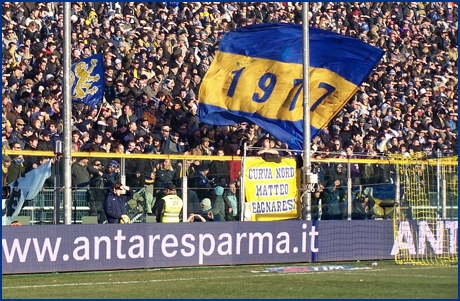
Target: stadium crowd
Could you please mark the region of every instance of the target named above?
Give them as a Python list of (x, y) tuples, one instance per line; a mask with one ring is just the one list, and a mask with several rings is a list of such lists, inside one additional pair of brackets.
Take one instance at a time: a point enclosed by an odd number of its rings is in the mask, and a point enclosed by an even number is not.
[[(213, 126), (201, 123), (197, 115), (199, 86), (211, 63), (223, 35), (236, 28), (253, 24), (276, 22), (301, 23), (301, 3), (297, 2), (143, 2), (73, 2), (71, 14), (72, 63), (99, 53), (104, 56), (104, 102), (95, 108), (76, 102), (72, 110), (72, 151), (107, 152), (107, 158), (94, 160), (74, 159), (72, 170), (72, 186), (87, 187), (97, 185), (109, 187), (118, 180), (120, 159), (110, 160), (110, 153), (190, 154), (207, 156), (242, 155), (243, 143), (277, 154), (292, 154), (293, 150), (286, 150), (286, 145), (267, 135), (257, 124), (243, 123), (230, 126)], [(448, 156), (457, 154), (458, 136), (458, 65), (458, 4), (454, 2), (310, 2), (309, 25), (354, 37), (386, 51), (383, 59), (343, 109), (311, 142), (315, 158), (374, 158), (390, 153), (407, 154), (421, 151), (430, 156)], [(25, 2), (3, 2), (2, 8), (2, 148), (18, 150), (54, 150), (54, 143), (62, 138), (63, 85), (63, 3)], [(134, 187), (153, 186), (152, 195), (160, 192), (170, 181), (180, 186), (183, 167), (175, 161), (128, 160), (126, 167), (128, 185)], [(186, 172), (192, 179), (190, 187), (197, 187), (200, 201), (209, 196), (206, 192), (238, 182), (239, 164), (207, 160), (187, 162)], [(9, 183), (45, 161), (41, 156), (3, 156), (3, 183)], [(345, 174), (342, 164), (326, 165), (316, 164), (314, 168), (324, 175), (319, 177), (326, 187), (338, 180), (337, 174)], [(372, 171), (363, 169), (352, 170), (352, 176), (361, 184), (370, 183)], [(388, 181), (391, 171), (384, 171), (375, 181)], [(253, 154), (260, 155), (264, 150), (255, 149)], [(54, 181), (51, 177), (48, 186), (53, 187)], [(102, 176), (102, 184), (95, 180)]]

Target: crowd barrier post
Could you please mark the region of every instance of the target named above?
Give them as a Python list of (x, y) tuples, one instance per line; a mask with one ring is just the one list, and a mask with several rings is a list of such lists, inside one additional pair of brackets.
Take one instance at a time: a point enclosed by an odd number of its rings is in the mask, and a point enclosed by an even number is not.
[(351, 168), (351, 163), (348, 162), (347, 165), (347, 220), (351, 220), (352, 212), (352, 187)]
[(188, 220), (188, 201), (187, 203), (188, 197), (188, 190), (187, 192), (188, 186), (187, 167), (186, 163), (187, 159), (183, 157), (182, 162), (182, 189), (183, 209), (183, 222), (187, 222)]
[(125, 164), (126, 166), (125, 158), (123, 157), (121, 158), (120, 171), (120, 181), (124, 187), (125, 185), (126, 187), (126, 173)]
[(245, 209), (246, 204), (245, 201), (245, 191), (244, 193), (245, 186), (244, 179), (245, 163), (247, 156), (247, 144), (248, 143), (244, 142), (243, 147), (243, 160), (241, 160), (241, 171), (239, 176), (240, 180), (240, 221), (244, 221)]
[[(441, 184), (442, 191), (442, 195), (441, 193), (442, 199), (442, 217), (443, 219), (446, 218), (447, 214), (447, 188), (446, 171), (445, 171), (447, 167), (443, 165), (440, 170), (442, 171), (442, 186)], [(440, 158), (437, 158), (438, 162), (440, 161)], [(440, 197), (438, 195), (438, 201)]]
[(395, 213), (396, 219), (394, 219), (395, 222), (399, 222), (401, 217), (401, 204), (400, 185), (400, 174), (399, 169), (400, 167), (398, 163), (396, 166), (395, 183)]
[(60, 223), (60, 215), (61, 195), (61, 185), (60, 164), (60, 160), (59, 156), (56, 156), (55, 171), (55, 189), (54, 198), (55, 202), (54, 207), (55, 205), (54, 217), (54, 221), (55, 225), (61, 224)]
[[(442, 176), (441, 169), (441, 163), (440, 159), (441, 157), (441, 153), (439, 149), (438, 149), (437, 153), (436, 164), (436, 171), (437, 189), (437, 203), (438, 209), (440, 206), (440, 197), (442, 192), (441, 189), (442, 179), (441, 181)], [(444, 213), (444, 209), (443, 212), (443, 217), (445, 216)]]

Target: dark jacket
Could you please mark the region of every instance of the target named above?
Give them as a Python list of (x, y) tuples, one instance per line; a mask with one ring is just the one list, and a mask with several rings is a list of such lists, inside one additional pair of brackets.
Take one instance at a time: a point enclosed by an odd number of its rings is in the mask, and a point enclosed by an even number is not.
[(91, 178), (87, 166), (83, 166), (81, 165), (77, 162), (73, 163), (71, 169), (72, 183), (72, 187), (83, 187), (87, 188), (89, 186), (89, 182)]
[(227, 161), (213, 161), (210, 165), (209, 177), (211, 178), (215, 178), (216, 180), (221, 177), (225, 177), (226, 183), (230, 183), (230, 175), (228, 163)]
[(163, 169), (159, 169), (156, 171), (155, 184), (154, 183), (155, 189), (164, 189), (165, 184), (170, 183), (175, 178), (176, 174), (176, 169), (172, 168), (168, 170)]
[(12, 158), (13, 160), (8, 168), (8, 170), (6, 178), (6, 183), (11, 183), (18, 179), (19, 178), (25, 175), (25, 167), (22, 159), (16, 158)]
[(327, 194), (328, 192), (328, 197), (323, 200), (323, 214), (322, 219), (327, 220), (337, 220), (341, 219), (340, 203), (344, 195), (343, 189), (339, 188), (334, 188), (334, 183), (330, 183), (326, 188)]
[(197, 214), (201, 211), (200, 202), (200, 201), (197, 194), (194, 190), (188, 189), (187, 192), (187, 211), (188, 215), (187, 216), (191, 213), (193, 213)]
[(125, 204), (131, 199), (133, 194), (131, 189), (124, 195), (117, 196), (111, 189), (104, 200), (103, 207), (107, 217), (108, 223), (118, 223), (122, 215), (127, 214)]

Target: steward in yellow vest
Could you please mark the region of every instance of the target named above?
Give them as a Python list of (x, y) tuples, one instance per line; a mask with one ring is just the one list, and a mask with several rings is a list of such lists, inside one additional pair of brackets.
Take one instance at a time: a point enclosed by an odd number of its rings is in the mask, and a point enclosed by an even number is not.
[(156, 214), (157, 218), (157, 222), (166, 223), (171, 223), (180, 222), (182, 216), (183, 202), (181, 198), (176, 195), (176, 186), (173, 184), (168, 184), (166, 188), (166, 194), (163, 198), (158, 201), (160, 202), (158, 205)]

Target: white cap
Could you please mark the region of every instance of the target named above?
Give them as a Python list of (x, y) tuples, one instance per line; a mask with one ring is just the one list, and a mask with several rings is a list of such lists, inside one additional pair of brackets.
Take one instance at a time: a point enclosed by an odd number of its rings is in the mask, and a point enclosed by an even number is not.
[(78, 20), (78, 17), (76, 15), (72, 15), (70, 19), (71, 19), (72, 22), (74, 22)]
[(115, 62), (115, 64), (118, 64), (123, 62), (119, 59), (116, 59)]
[(45, 78), (46, 80), (47, 81), (51, 79), (52, 77), (54, 80), (54, 75), (50, 74), (47, 74)]

